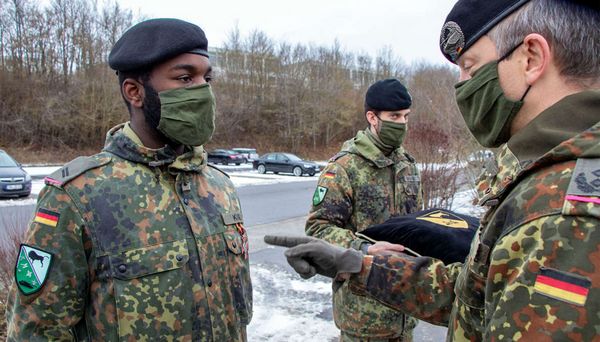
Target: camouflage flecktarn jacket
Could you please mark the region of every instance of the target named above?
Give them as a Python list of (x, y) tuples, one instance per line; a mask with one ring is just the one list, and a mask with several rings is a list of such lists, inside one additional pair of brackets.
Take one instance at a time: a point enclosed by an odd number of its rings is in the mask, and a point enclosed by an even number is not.
[(481, 204), (490, 208), (482, 220), (482, 225), (471, 246), (471, 251), (464, 265), (459, 263), (444, 266), (442, 262), (430, 258), (390, 257), (365, 258), (363, 270), (352, 281), (352, 290), (366, 292), (396, 308), (432, 323), (449, 326), (448, 340), (463, 341), (496, 341), (505, 340), (542, 341), (551, 340), (598, 341), (600, 337), (600, 201), (600, 91), (586, 91), (565, 98), (542, 113), (512, 138), (498, 156), (498, 167), (490, 172), (480, 186)]
[[(401, 148), (394, 150), (388, 158), (373, 144), (365, 133), (361, 131), (356, 137), (344, 143), (341, 152), (333, 158), (322, 172), (313, 199), (313, 205), (306, 224), (306, 233), (343, 247), (353, 247), (359, 249), (362, 240), (356, 238), (353, 233), (362, 231), (371, 225), (381, 223), (391, 217), (418, 211), (422, 206), (419, 172), (412, 158)], [(355, 336), (365, 336), (385, 338), (398, 337), (405, 331), (409, 333), (416, 324), (415, 320), (407, 320), (403, 314), (384, 306), (370, 298), (355, 296), (344, 286), (334, 293), (334, 317), (336, 325), (345, 333)]]
[[(232, 183), (225, 174), (207, 165), (203, 148), (196, 148), (178, 157), (167, 147), (157, 150), (148, 149), (134, 142), (137, 138), (127, 135), (123, 126), (117, 126), (108, 133), (104, 151), (94, 156), (75, 159), (47, 179), (47, 185), (40, 194), (34, 219), (29, 228), (26, 245), (22, 245), (16, 271), (17, 284), (13, 285), (8, 299), (9, 341), (49, 340), (56, 341), (81, 340), (106, 341), (246, 341), (246, 327), (252, 315), (252, 292), (247, 255), (246, 233), (243, 227), (239, 200)], [(34, 269), (38, 279), (21, 272), (20, 267)], [(39, 258), (50, 266), (45, 272)], [(43, 272), (47, 273), (44, 283)]]

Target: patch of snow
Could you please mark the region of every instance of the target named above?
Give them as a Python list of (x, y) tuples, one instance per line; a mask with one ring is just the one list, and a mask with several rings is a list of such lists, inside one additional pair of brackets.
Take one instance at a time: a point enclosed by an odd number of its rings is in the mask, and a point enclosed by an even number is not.
[(318, 276), (305, 281), (296, 274), (292, 274), (277, 265), (251, 264), (251, 274), (253, 285), (254, 310), (252, 320), (248, 328), (248, 340), (252, 342), (266, 341), (271, 342), (287, 341), (292, 342), (319, 341), (337, 341), (340, 332), (332, 321), (331, 310), (331, 280)]
[(289, 174), (260, 174), (255, 171), (251, 171), (247, 172), (234, 172), (228, 173), (232, 181), (236, 187), (241, 187), (251, 185), (260, 185), (295, 182), (314, 181), (318, 180), (318, 176), (303, 176), (299, 177)]
[(62, 166), (26, 166), (28, 167), (24, 167), (24, 169), (31, 177), (36, 178), (43, 178), (48, 175), (59, 169)]
[(468, 215), (480, 218), (484, 214), (486, 209), (473, 203), (476, 197), (475, 190), (468, 190), (456, 193), (453, 202), (451, 210), (456, 212), (460, 214)]
[(8, 198), (4, 198), (0, 199), (0, 206), (4, 207), (5, 206), (9, 207), (13, 206), (32, 205), (36, 204), (38, 198), (34, 197), (30, 196), (31, 197), (23, 198), (14, 198), (16, 199)]

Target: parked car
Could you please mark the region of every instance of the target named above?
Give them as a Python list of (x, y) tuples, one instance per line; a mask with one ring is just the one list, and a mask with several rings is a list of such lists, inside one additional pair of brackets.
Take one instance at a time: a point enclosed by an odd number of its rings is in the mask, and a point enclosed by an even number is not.
[(257, 170), (259, 173), (263, 174), (267, 172), (273, 172), (276, 174), (280, 172), (287, 173), (292, 173), (296, 176), (301, 176), (306, 173), (310, 176), (314, 176), (319, 170), (319, 166), (313, 162), (303, 160), (295, 155), (290, 153), (268, 153), (253, 161), (253, 168)]
[(20, 197), (29, 196), (31, 192), (31, 178), (18, 162), (17, 162), (3, 150), (0, 150), (0, 197)]
[(247, 160), (248, 161), (254, 161), (254, 160), (259, 158), (259, 156), (257, 153), (256, 149), (252, 148), (233, 148), (232, 151), (242, 154)]
[(231, 164), (239, 165), (247, 162), (246, 158), (242, 155), (236, 152), (230, 150), (222, 149), (216, 149), (208, 153), (208, 162), (216, 164), (218, 163), (226, 165)]

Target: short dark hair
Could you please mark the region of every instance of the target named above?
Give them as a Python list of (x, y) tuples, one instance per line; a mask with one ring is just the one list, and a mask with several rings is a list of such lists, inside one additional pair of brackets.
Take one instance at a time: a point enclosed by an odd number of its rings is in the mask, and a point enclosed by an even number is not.
[(150, 81), (151, 73), (151, 68), (145, 68), (141, 69), (129, 71), (121, 71), (117, 72), (118, 79), (120, 92), (129, 112), (131, 113), (131, 104), (128, 102), (123, 93), (122, 86), (124, 82), (127, 78), (135, 79), (144, 85)]

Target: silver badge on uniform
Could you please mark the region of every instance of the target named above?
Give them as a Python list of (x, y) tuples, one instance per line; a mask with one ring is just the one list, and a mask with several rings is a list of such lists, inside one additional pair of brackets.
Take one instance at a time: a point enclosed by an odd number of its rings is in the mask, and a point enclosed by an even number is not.
[(458, 56), (463, 49), (465, 44), (465, 38), (461, 28), (456, 22), (450, 21), (443, 26), (442, 31), (440, 37), (440, 45), (444, 53), (450, 56), (450, 57), (454, 62), (457, 60)]

